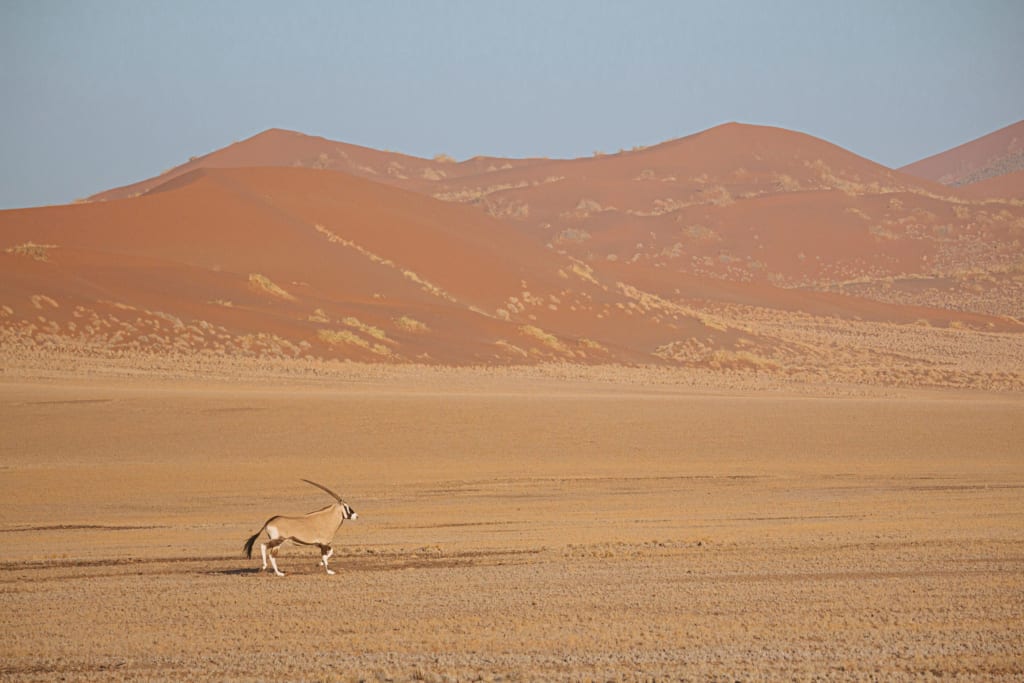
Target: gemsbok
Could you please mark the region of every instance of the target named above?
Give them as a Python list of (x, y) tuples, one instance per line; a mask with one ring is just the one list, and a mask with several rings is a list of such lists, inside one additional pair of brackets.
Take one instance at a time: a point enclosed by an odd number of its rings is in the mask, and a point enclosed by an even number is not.
[(300, 545), (316, 545), (320, 548), (323, 567), (330, 576), (336, 573), (328, 567), (328, 559), (333, 553), (331, 543), (337, 531), (345, 520), (358, 518), (357, 514), (340, 496), (324, 486), (306, 479), (301, 480), (319, 488), (335, 498), (337, 502), (319, 510), (300, 516), (276, 516), (269, 518), (262, 528), (246, 541), (243, 547), (246, 557), (251, 559), (253, 546), (257, 538), (265, 531), (268, 541), (261, 543), (262, 571), (267, 570), (268, 558), (276, 576), (285, 576), (277, 567), (276, 555), (280, 546), (287, 541)]

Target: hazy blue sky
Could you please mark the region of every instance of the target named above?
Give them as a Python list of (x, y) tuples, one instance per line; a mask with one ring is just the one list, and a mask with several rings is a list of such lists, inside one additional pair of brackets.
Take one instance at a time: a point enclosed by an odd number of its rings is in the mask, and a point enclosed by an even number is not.
[(780, 126), (816, 135), (888, 166), (899, 166), (1024, 119), (1024, 1), (867, 0), (647, 2), (471, 1), (257, 2), (110, 0), (0, 0), (0, 208), (64, 202), (140, 179), (273, 126), (416, 155), (580, 156), (683, 136), (731, 120)]

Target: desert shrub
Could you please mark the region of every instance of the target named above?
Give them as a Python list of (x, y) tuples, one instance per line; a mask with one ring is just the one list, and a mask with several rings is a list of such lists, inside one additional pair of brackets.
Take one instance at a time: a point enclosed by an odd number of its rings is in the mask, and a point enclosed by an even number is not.
[(4, 249), (6, 253), (29, 257), (39, 261), (48, 261), (48, 250), (56, 248), (56, 245), (37, 244), (30, 241), (23, 244)]
[(555, 351), (562, 353), (566, 353), (570, 351), (557, 337), (533, 325), (524, 325), (519, 329), (523, 334), (539, 341), (545, 346)]
[(509, 352), (522, 357), (528, 357), (528, 352), (525, 350), (503, 339), (500, 339), (495, 342), (495, 345)]
[(267, 277), (257, 273), (249, 274), (249, 282), (252, 287), (258, 290), (269, 294), (275, 297), (290, 301), (294, 301), (295, 297), (274, 283)]
[(386, 333), (381, 329), (371, 325), (362, 322), (357, 318), (349, 316), (343, 319), (341, 323), (349, 327), (381, 341), (388, 341)]
[(369, 351), (377, 355), (386, 357), (391, 355), (391, 350), (381, 344), (375, 344), (349, 330), (329, 330), (323, 329), (318, 331), (318, 338), (330, 345), (335, 346), (352, 345)]
[(402, 316), (394, 320), (397, 327), (405, 331), (413, 333), (424, 333), (429, 331), (429, 327), (424, 323), (408, 316)]
[(561, 243), (581, 243), (591, 238), (591, 233), (582, 228), (566, 228), (558, 233), (555, 237), (554, 241), (556, 244)]
[(798, 180), (787, 174), (774, 174), (774, 187), (777, 192), (793, 192), (801, 190), (802, 188)]
[(59, 304), (51, 297), (44, 295), (34, 295), (30, 297), (32, 305), (37, 309), (42, 310), (46, 306), (53, 308), (58, 308)]
[(729, 190), (723, 186), (715, 186), (704, 191), (703, 197), (705, 198), (706, 202), (716, 206), (728, 206), (734, 203), (735, 200)]

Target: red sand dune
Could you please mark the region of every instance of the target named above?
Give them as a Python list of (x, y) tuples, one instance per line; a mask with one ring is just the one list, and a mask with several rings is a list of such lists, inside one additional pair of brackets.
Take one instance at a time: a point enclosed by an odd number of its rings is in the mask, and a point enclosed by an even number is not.
[[(49, 245), (45, 261), (8, 253), (2, 292), (7, 300), (30, 291), (57, 299), (65, 317), (77, 306), (101, 302), (178, 316), (183, 309), (207, 322), (243, 332), (267, 331), (317, 346), (324, 354), (367, 359), (416, 358), (427, 352), (434, 361), (499, 360), (505, 353), (499, 339), (514, 347), (523, 331), (501, 317), (500, 309), (528, 283), (536, 297), (564, 291), (566, 279), (558, 274), (570, 262), (535, 246), (530, 240), (471, 210), (338, 173), (286, 168), (195, 170), (138, 199), (2, 212), (0, 221), (6, 243)], [(583, 280), (566, 297), (598, 288)]]
[[(732, 279), (759, 279), (787, 286), (802, 285), (825, 287), (860, 277), (893, 277), (930, 271), (937, 258), (950, 260), (948, 245), (907, 232), (920, 229), (968, 235), (979, 227), (971, 212), (953, 207), (960, 195), (940, 185), (895, 172), (812, 136), (770, 127), (732, 123), (647, 148), (574, 160), (523, 160), (475, 159), (460, 163), (428, 161), (274, 129), (198, 159), (154, 179), (96, 196), (115, 197), (153, 188), (196, 167), (291, 166), (338, 169), (449, 201), (470, 204), (493, 216), (507, 220), (542, 243), (589, 262), (623, 258), (692, 273)], [(997, 250), (1003, 249), (1003, 234), (996, 235)]]
[(961, 195), (980, 199), (998, 198), (1024, 200), (1024, 170), (1019, 170), (988, 178), (958, 188)]
[(480, 157), (458, 162), (442, 154), (432, 161), (394, 152), (378, 150), (281, 129), (269, 129), (256, 135), (205, 155), (198, 156), (155, 177), (125, 186), (105, 191), (89, 197), (89, 201), (103, 201), (137, 196), (180, 176), (200, 168), (233, 168), (267, 166), (311, 168), (321, 170), (338, 170), (387, 184), (414, 188), (429, 187), (431, 183), (442, 178), (484, 172), (502, 167), (529, 165), (535, 160), (515, 160)]
[[(504, 218), (557, 250), (596, 264), (609, 260), (719, 278), (828, 289), (852, 279), (893, 277), (984, 267), (1013, 256), (1020, 207), (1006, 206), (1014, 220), (1000, 224), (949, 188), (890, 170), (812, 136), (769, 127), (727, 124), (696, 135), (640, 150), (592, 158), (535, 164), (484, 175), (441, 181), (436, 197), (478, 205), (489, 214)], [(961, 253), (970, 241), (972, 254)]]
[(814, 137), (774, 128), (731, 124), (644, 149), (574, 160), (422, 160), (275, 130), (202, 157), (151, 180), (97, 196), (108, 201), (0, 212), (0, 324), (51, 348), (70, 342), (102, 352), (215, 353), (435, 363), (532, 363), (544, 361), (715, 364), (722, 356), (777, 359), (799, 348), (773, 325), (761, 330), (744, 322), (744, 306), (770, 316), (807, 315), (830, 319), (1019, 331), (1012, 286), (1008, 305), (978, 308), (961, 295), (956, 273), (1005, 272), (1018, 256), (1024, 208), (1005, 201), (997, 207), (883, 167)]
[(900, 168), (901, 172), (950, 185), (963, 185), (1024, 169), (1024, 119), (976, 139)]
[(491, 173), (481, 180), (487, 184), (474, 187), (475, 178), (465, 176), (437, 183), (441, 192), (499, 191), (502, 184), (514, 185), (516, 189), (559, 183), (556, 194), (571, 195), (567, 187), (591, 193), (587, 199), (622, 210), (648, 211), (653, 200), (663, 198), (671, 191), (677, 200), (710, 201), (714, 198), (724, 201), (749, 195), (863, 185), (883, 188), (928, 185), (916, 179), (910, 179), (831, 144), (804, 134), (771, 127), (729, 123), (693, 135), (644, 148), (587, 158), (541, 162)]

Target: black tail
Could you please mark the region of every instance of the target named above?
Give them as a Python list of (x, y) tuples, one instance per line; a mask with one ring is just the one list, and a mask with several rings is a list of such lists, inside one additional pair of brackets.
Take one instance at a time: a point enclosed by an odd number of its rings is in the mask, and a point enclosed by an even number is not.
[(266, 528), (268, 524), (277, 517), (270, 517), (264, 524), (254, 535), (247, 540), (243, 546), (243, 549), (247, 558), (251, 559), (252, 555), (252, 551), (255, 541)]
[(262, 533), (263, 529), (261, 528), (244, 543), (243, 549), (247, 558), (251, 560), (252, 554), (252, 550), (255, 542), (258, 537)]

